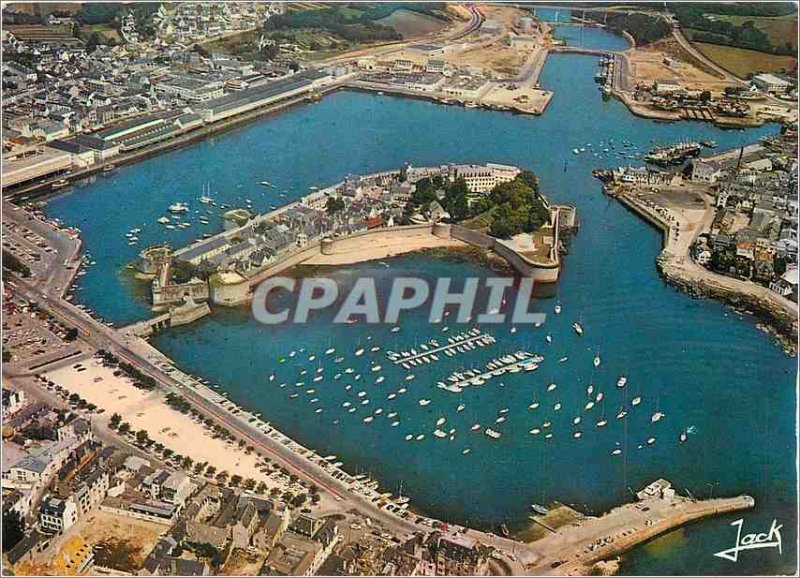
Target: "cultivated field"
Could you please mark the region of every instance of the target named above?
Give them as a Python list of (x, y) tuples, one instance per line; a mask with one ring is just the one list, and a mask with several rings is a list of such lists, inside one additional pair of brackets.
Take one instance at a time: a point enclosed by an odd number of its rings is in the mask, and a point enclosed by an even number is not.
[(724, 20), (736, 25), (743, 25), (745, 22), (752, 21), (755, 27), (761, 30), (769, 37), (770, 41), (773, 45), (780, 46), (784, 45), (788, 42), (793, 47), (797, 47), (798, 21), (796, 15), (792, 15), (773, 17), (739, 16), (729, 16), (714, 16), (719, 20)]
[(792, 70), (796, 67), (797, 59), (791, 56), (774, 55), (755, 51), (726, 46), (702, 43), (694, 43), (703, 54), (730, 72), (740, 77), (744, 77), (749, 74), (761, 72), (780, 72)]

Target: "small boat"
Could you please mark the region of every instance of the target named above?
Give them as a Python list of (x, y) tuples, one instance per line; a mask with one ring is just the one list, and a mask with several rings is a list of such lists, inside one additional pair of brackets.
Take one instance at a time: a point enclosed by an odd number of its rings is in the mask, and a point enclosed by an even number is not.
[(655, 423), (661, 420), (665, 415), (663, 412), (657, 411), (651, 416), (651, 423)]
[(573, 433), (573, 438), (578, 439), (579, 439), (582, 437), (582, 433), (579, 431), (577, 431)]
[(621, 419), (625, 418), (627, 414), (627, 411), (623, 410), (620, 410), (616, 416), (616, 419), (620, 420)]
[(549, 511), (547, 508), (541, 505), (537, 504), (531, 504), (531, 506), (532, 510), (539, 514), (544, 515), (548, 513)]
[(601, 419), (596, 423), (596, 427), (604, 427), (609, 422), (605, 419)]
[(575, 321), (572, 325), (572, 326), (577, 335), (582, 336), (584, 331), (580, 323), (576, 322)]
[(601, 362), (600, 356), (598, 355), (596, 355), (593, 360), (593, 366), (596, 368), (600, 366)]
[(646, 442), (648, 446), (649, 445), (653, 445), (655, 443), (656, 439), (655, 437), (649, 437)]
[(158, 223), (166, 225), (170, 223), (170, 221), (168, 217), (163, 216), (157, 220)]
[(478, 431), (481, 427), (482, 426), (478, 423), (476, 423), (471, 426), (471, 431)]
[(493, 439), (499, 439), (502, 435), (501, 433), (497, 431), (490, 428), (487, 428), (484, 433), (489, 437)]
[(636, 406), (640, 404), (642, 400), (643, 399), (639, 396), (637, 396), (632, 399), (631, 404), (632, 406)]
[(545, 340), (548, 344), (552, 343), (552, 337), (549, 333), (547, 336), (546, 334)]
[(431, 400), (425, 399), (420, 399), (419, 401), (419, 405), (424, 407), (425, 406), (429, 405), (431, 402)]
[(560, 304), (556, 304), (554, 308), (554, 313), (557, 315), (561, 313), (562, 312), (562, 308)]
[(623, 451), (619, 448), (615, 448), (611, 453), (611, 455), (616, 456), (621, 454), (622, 452)]
[(466, 449), (462, 450), (462, 454), (465, 455), (469, 454), (471, 451), (471, 449), (469, 448), (464, 448)]
[(555, 390), (557, 386), (556, 383), (552, 383), (548, 385), (547, 390), (549, 392)]
[(679, 442), (682, 444), (686, 442), (688, 438), (687, 433), (684, 431), (683, 430), (679, 436)]
[(616, 386), (621, 389), (624, 388), (627, 383), (627, 379), (625, 376), (621, 376), (618, 380)]

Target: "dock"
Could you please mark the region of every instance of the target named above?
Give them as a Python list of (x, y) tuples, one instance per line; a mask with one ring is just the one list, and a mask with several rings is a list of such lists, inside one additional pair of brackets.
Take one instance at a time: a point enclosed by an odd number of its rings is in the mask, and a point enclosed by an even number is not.
[(559, 528), (556, 533), (548, 535), (530, 544), (543, 556), (528, 570), (531, 575), (589, 575), (596, 564), (613, 559), (637, 545), (648, 541), (662, 534), (702, 518), (750, 509), (755, 506), (755, 499), (747, 495), (707, 500), (697, 500), (676, 495), (649, 495), (634, 503), (624, 504), (599, 517), (588, 517), (576, 524)]
[(427, 362), (421, 358), (428, 357), (432, 354), (444, 353), (447, 350), (453, 350), (459, 346), (470, 345), (480, 340), (487, 340), (490, 342), (485, 344), (481, 342), (478, 346), (481, 347), (492, 344), (497, 340), (490, 334), (481, 332), (477, 335), (459, 340), (453, 337), (449, 338), (454, 340), (452, 343), (448, 341), (445, 345), (434, 348), (421, 351), (415, 355), (401, 356), (396, 359), (390, 359), (396, 365), (407, 364), (413, 361)]

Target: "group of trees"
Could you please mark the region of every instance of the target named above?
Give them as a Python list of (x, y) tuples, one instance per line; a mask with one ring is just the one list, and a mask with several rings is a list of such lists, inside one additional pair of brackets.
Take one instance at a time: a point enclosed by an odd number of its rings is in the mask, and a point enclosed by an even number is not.
[(532, 232), (549, 222), (550, 216), (543, 199), (538, 190), (538, 179), (529, 171), (524, 171), (513, 180), (497, 185), (490, 194), (489, 199), (491, 206), (489, 217), (489, 234), (494, 237), (507, 239), (521, 233)]
[(745, 20), (739, 25), (723, 18), (708, 18), (709, 14), (722, 16), (761, 17), (767, 16), (772, 17), (781, 16), (793, 13), (796, 7), (790, 3), (778, 3), (774, 4), (760, 3), (702, 4), (677, 2), (670, 5), (670, 9), (674, 12), (683, 27), (690, 29), (692, 40), (749, 49), (778, 54), (796, 54), (796, 49), (792, 42), (788, 41), (781, 45), (774, 45), (767, 34), (756, 26), (755, 21)]
[(488, 234), (500, 238), (509, 238), (519, 233), (530, 232), (549, 222), (549, 212), (538, 190), (538, 179), (531, 171), (523, 171), (514, 180), (497, 185), (488, 195), (479, 195), (471, 194), (464, 179), (460, 178), (452, 182), (440, 176), (420, 179), (415, 184), (415, 189), (404, 213), (405, 222), (416, 210), (426, 210), (433, 201), (438, 201), (449, 214), (454, 222), (461, 222), (473, 218), (480, 217), (488, 227)]
[(671, 31), (671, 25), (662, 17), (655, 14), (633, 13), (595, 12), (587, 11), (586, 16), (597, 21), (605, 23), (609, 30), (618, 34), (627, 31), (635, 40), (638, 45), (647, 45), (667, 36)]
[[(405, 221), (417, 210), (427, 210), (432, 202), (438, 201), (441, 205), (450, 215), (453, 221), (462, 221), (483, 211), (480, 201), (471, 206), (469, 200), (469, 192), (466, 182), (463, 178), (450, 181), (438, 175), (433, 177), (420, 179), (415, 184), (415, 189), (405, 211)], [(441, 191), (442, 199), (439, 197)]]
[(303, 11), (296, 11), (274, 16), (265, 22), (263, 29), (267, 32), (284, 29), (304, 29), (308, 28), (328, 31), (340, 38), (353, 43), (401, 40), (401, 35), (392, 28), (373, 22), (359, 22), (349, 23), (334, 10), (305, 10)]
[(10, 252), (4, 249), (2, 251), (2, 261), (3, 269), (7, 269), (23, 277), (29, 277), (31, 273), (30, 268), (18, 258)]

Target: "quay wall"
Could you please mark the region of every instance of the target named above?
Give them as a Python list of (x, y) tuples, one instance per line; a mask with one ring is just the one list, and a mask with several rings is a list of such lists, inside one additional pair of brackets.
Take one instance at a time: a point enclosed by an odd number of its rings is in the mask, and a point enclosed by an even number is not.
[[(520, 275), (533, 278), (537, 283), (552, 283), (558, 280), (561, 265), (556, 251), (554, 259), (540, 263), (532, 261), (510, 247), (487, 235), (460, 226), (440, 223), (432, 224), (421, 224), (369, 230), (345, 237), (348, 242), (357, 239), (363, 239), (368, 243), (370, 237), (392, 237), (403, 238), (411, 233), (428, 232), (433, 236), (445, 240), (455, 239), (477, 248), (492, 251), (509, 262)], [(334, 253), (338, 239), (325, 238), (314, 242), (239, 283), (212, 283), (210, 289), (210, 299), (214, 304), (226, 306), (236, 306), (245, 304), (252, 300), (255, 286), (267, 279), (303, 263), (318, 255)]]
[[(452, 225), (450, 229), (451, 237), (474, 246), (490, 250), (508, 261), (520, 275), (533, 278), (537, 283), (552, 283), (557, 282), (560, 271), (560, 264), (556, 251), (555, 258), (541, 263), (534, 262), (524, 256), (507, 245), (494, 238), (477, 231), (471, 230), (459, 225)], [(557, 222), (555, 226), (557, 231)]]
[(631, 535), (618, 538), (611, 544), (597, 549), (589, 556), (580, 561), (585, 565), (589, 566), (601, 561), (613, 558), (629, 550), (637, 545), (650, 540), (670, 530), (677, 528), (706, 517), (722, 515), (732, 512), (755, 508), (755, 501), (752, 497), (744, 495), (736, 498), (721, 498), (697, 504), (695, 508), (663, 520), (649, 527), (642, 529)]

